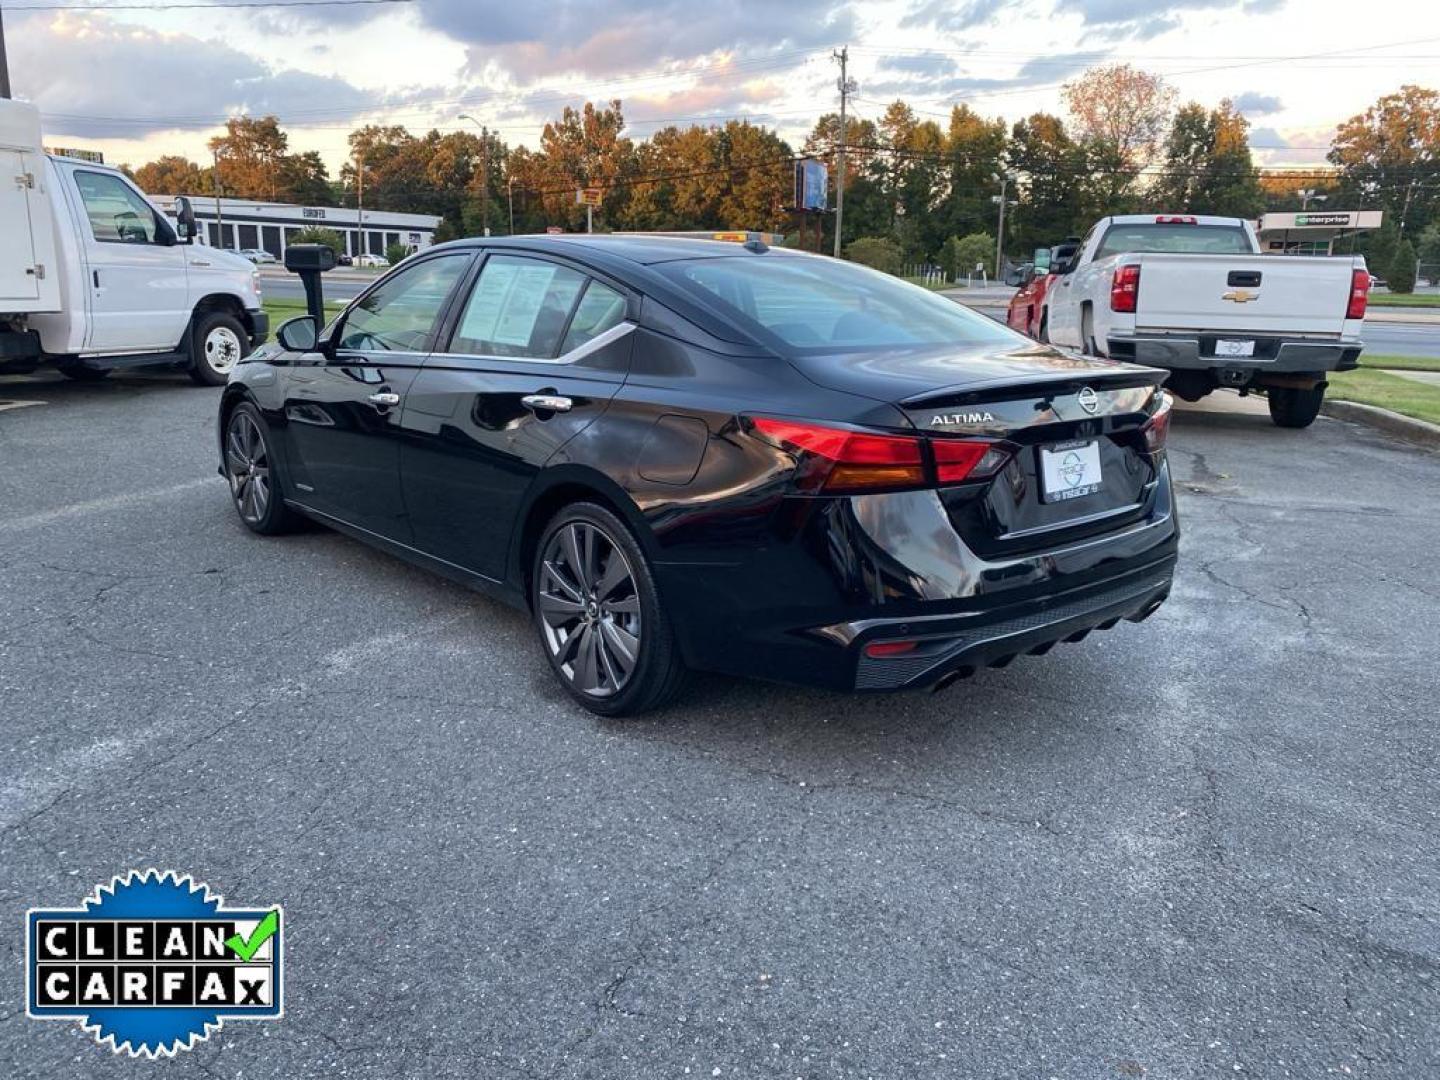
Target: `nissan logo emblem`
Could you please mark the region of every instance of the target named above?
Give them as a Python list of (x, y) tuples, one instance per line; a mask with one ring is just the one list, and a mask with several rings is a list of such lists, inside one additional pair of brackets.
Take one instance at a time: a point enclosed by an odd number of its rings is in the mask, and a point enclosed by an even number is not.
[(1099, 397), (1092, 387), (1086, 386), (1080, 390), (1077, 396), (1078, 403), (1085, 412), (1092, 415), (1096, 414), (1099, 409)]

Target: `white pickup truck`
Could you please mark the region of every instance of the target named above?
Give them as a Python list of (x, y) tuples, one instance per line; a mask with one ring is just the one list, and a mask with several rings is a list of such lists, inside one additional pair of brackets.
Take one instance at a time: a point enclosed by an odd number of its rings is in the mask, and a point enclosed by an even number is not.
[(1323, 398), (1326, 372), (1357, 367), (1370, 278), (1362, 257), (1262, 256), (1251, 223), (1238, 218), (1183, 215), (1126, 215), (1103, 218), (1089, 230), (1073, 258), (1054, 268), (1038, 333), (1041, 339), (1093, 354), (1172, 370), (1165, 387), (1191, 402), (1220, 387), (1264, 391), (1274, 423), (1283, 427), (1306, 427), (1316, 418)]
[(268, 317), (262, 308), (257, 270), (246, 258), (194, 243), (195, 219), (187, 200), (178, 199), (174, 226), (121, 171), (82, 160), (44, 154), (38, 111), (30, 105), (0, 98), (0, 373), (26, 372), (48, 362), (73, 379), (100, 379), (116, 368), (158, 365), (184, 366), (198, 383), (223, 384), (232, 366), (268, 336)]

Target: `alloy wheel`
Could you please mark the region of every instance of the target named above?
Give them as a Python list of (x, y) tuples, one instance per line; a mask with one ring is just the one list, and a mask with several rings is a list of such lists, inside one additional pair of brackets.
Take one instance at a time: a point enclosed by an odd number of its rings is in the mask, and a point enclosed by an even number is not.
[(226, 464), (232, 495), (242, 519), (251, 524), (258, 524), (265, 516), (271, 499), (270, 472), (267, 448), (263, 437), (254, 419), (246, 411), (237, 411), (228, 425), (226, 441)]
[(217, 374), (228, 374), (241, 357), (241, 343), (239, 337), (232, 328), (222, 325), (212, 328), (206, 335), (203, 346), (206, 362)]
[(633, 571), (624, 553), (601, 528), (587, 521), (570, 521), (551, 536), (542, 557), (536, 603), (546, 641), (557, 667), (577, 690), (595, 697), (612, 697), (628, 683), (639, 661), (641, 638), (640, 602)]

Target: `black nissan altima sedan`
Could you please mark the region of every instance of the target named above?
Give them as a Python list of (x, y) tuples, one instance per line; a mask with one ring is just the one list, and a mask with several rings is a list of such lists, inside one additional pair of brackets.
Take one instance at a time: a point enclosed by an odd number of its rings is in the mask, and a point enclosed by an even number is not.
[(1156, 610), (1170, 591), (1179, 533), (1164, 446), (1170, 413), (1159, 370), (1057, 352), (916, 286), (846, 262), (751, 244), (631, 235), (475, 239), (440, 245), (404, 260), (322, 329), (302, 316), (232, 372), (218, 411), (221, 464), (242, 522), (258, 534), (281, 533), (303, 515), (529, 610), (543, 653), (567, 692), (591, 711), (619, 717), (672, 700), (693, 669), (863, 692), (934, 686)]

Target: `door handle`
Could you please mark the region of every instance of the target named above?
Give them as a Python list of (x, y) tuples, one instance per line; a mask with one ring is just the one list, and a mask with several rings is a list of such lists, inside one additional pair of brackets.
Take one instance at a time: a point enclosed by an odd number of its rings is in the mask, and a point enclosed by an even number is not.
[(368, 400), (372, 403), (378, 406), (385, 407), (395, 406), (400, 404), (401, 398), (399, 394), (391, 392), (376, 392), (368, 396)]
[(189, 264), (192, 266), (201, 267), (208, 267), (213, 264), (207, 260), (191, 259)]
[(574, 405), (570, 398), (551, 394), (540, 393), (527, 395), (521, 398), (521, 403), (530, 410), (537, 412), (569, 412)]

